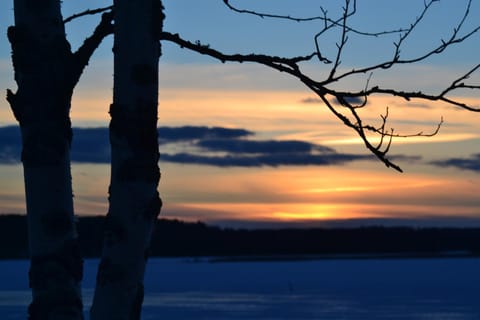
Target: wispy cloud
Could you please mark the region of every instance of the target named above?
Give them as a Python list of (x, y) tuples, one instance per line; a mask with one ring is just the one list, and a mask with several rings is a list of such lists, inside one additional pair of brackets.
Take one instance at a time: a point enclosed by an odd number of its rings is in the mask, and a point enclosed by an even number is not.
[(243, 167), (277, 166), (286, 165), (332, 165), (341, 164), (357, 160), (362, 160), (371, 159), (371, 156), (348, 154), (336, 154), (338, 153), (316, 155), (318, 154), (303, 153), (281, 154), (283, 155), (273, 154), (261, 154), (253, 156), (240, 155), (212, 156), (208, 156), (186, 153), (173, 154), (173, 155), (163, 153), (160, 160), (178, 163), (208, 165), (226, 167), (238, 166)]
[[(323, 104), (323, 102), (320, 98), (312, 97), (308, 97), (300, 100), (300, 103), (307, 104)], [(344, 97), (344, 100), (354, 105), (359, 105), (364, 103), (364, 98), (360, 97)], [(340, 102), (336, 100), (335, 101), (336, 104), (340, 104)]]
[(304, 104), (322, 104), (323, 102), (320, 98), (308, 97), (307, 98), (301, 99), (300, 102)]
[[(365, 99), (362, 97), (344, 97), (343, 99), (347, 102), (353, 105), (362, 105), (365, 103)], [(308, 97), (300, 100), (300, 103), (305, 104), (323, 104), (323, 102), (320, 98), (312, 97)], [(332, 102), (339, 105), (342, 103), (336, 99), (332, 101)], [(368, 104), (368, 100), (367, 103), (365, 104)]]
[[(73, 162), (84, 163), (110, 163), (110, 149), (108, 128), (102, 127), (100, 128), (73, 128), (73, 134), (74, 138), (72, 143), (71, 158)], [(173, 143), (185, 141), (195, 141), (205, 139), (235, 139), (244, 137), (254, 134), (247, 130), (216, 127), (192, 126), (185, 126), (183, 127), (160, 127), (158, 130), (160, 144)], [(7, 126), (5, 127), (0, 127), (0, 163), (7, 164), (19, 162), (21, 153), (21, 141), (20, 130), (18, 126)]]
[[(367, 160), (372, 159), (372, 155), (366, 155), (343, 153), (337, 153), (333, 148), (298, 140), (260, 140), (246, 139), (255, 134), (247, 129), (197, 126), (184, 126), (182, 127), (162, 127), (158, 128), (160, 144), (179, 145), (179, 147), (168, 147), (161, 155), (161, 161), (185, 164), (197, 164), (224, 167), (230, 166), (245, 167), (250, 167), (292, 165), (330, 165), (341, 164), (357, 160)], [(110, 148), (108, 134), (108, 128), (73, 128), (74, 136), (71, 153), (72, 161), (78, 163), (92, 163), (105, 164), (110, 162)], [(0, 164), (19, 163), (21, 151), (20, 129), (16, 126), (0, 127)]]
[(268, 140), (264, 141), (232, 139), (227, 140), (225, 139), (208, 139), (199, 141), (196, 145), (212, 151), (221, 151), (233, 153), (239, 153), (250, 154), (255, 153), (272, 154), (311, 153), (315, 151), (326, 153), (332, 153), (336, 151), (332, 148), (318, 145), (307, 142), (291, 140), (287, 141), (282, 141)]
[(159, 128), (159, 142), (167, 142), (191, 140), (202, 139), (234, 139), (241, 138), (253, 135), (253, 132), (243, 129), (217, 127), (195, 126), (185, 126), (181, 127), (163, 127)]
[(480, 172), (480, 154), (474, 154), (467, 158), (452, 158), (444, 160), (434, 161), (430, 163), (432, 164), (441, 167), (452, 167), (464, 170), (468, 170), (478, 172)]

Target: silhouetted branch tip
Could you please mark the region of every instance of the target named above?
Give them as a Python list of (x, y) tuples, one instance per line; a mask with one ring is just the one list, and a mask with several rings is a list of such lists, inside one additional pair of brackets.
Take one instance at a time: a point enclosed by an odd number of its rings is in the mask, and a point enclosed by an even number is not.
[(85, 67), (87, 66), (90, 59), (94, 52), (98, 47), (105, 37), (113, 33), (113, 11), (110, 10), (103, 13), (101, 17), (101, 20), (93, 32), (91, 36), (88, 37), (75, 53), (72, 54), (72, 59), (73, 67), (72, 80), (75, 84), (78, 81)]
[(113, 6), (107, 6), (109, 7), (105, 7), (96, 9), (88, 9), (82, 12), (70, 16), (63, 20), (64, 25), (65, 24), (72, 21), (72, 20), (88, 15), (93, 15), (104, 12), (113, 10)]

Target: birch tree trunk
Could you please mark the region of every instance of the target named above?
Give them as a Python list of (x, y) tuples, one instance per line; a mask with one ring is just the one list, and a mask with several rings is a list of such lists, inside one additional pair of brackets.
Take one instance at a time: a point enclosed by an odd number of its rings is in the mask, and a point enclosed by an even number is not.
[(29, 277), (32, 294), (32, 302), (29, 307), (29, 319), (83, 319), (80, 284), (83, 271), (75, 226), (69, 152), (72, 138), (71, 124), (69, 115), (72, 92), (91, 55), (103, 38), (110, 32), (109, 28), (111, 19), (106, 16), (94, 33), (74, 55), (71, 51), (70, 46), (66, 39), (59, 0), (34, 1), (30, 0), (14, 0), (15, 26), (8, 28), (8, 35), (12, 48), (12, 58), (17, 86), (17, 93), (7, 90), (7, 99), (21, 129), (23, 150), (22, 154), (26, 199), (29, 246), (31, 261)]
[(105, 235), (102, 257), (97, 276), (97, 282), (91, 314), (91, 320), (123, 319), (127, 320), (140, 319), (141, 307), (143, 300), (143, 279), (153, 225), (160, 211), (161, 203), (157, 189), (160, 176), (157, 131), (158, 77), (158, 61), (161, 53), (160, 49), (159, 34), (162, 30), (163, 17), (161, 0), (114, 0), (114, 80), (113, 103), (110, 108), (111, 178), (109, 190), (109, 211), (107, 215)]
[(10, 27), (8, 33), (13, 51), (12, 57), (15, 70), (15, 77), (18, 87), (17, 93), (8, 92), (8, 99), (21, 128), (23, 148), (22, 155), (24, 173), (31, 266), (29, 274), (33, 300), (29, 308), (29, 319), (82, 319), (82, 305), (80, 287), (82, 276), (82, 261), (79, 253), (74, 220), (69, 152), (72, 135), (69, 115), (71, 95), (73, 89), (72, 80), (67, 67), (70, 55), (70, 48), (66, 39), (58, 0), (34, 1), (14, 0), (15, 27)]

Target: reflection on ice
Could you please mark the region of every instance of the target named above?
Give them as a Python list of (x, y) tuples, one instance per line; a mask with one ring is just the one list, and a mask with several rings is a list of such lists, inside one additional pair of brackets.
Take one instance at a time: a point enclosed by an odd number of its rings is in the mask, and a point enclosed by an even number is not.
[(0, 308), (10, 306), (27, 306), (31, 298), (31, 292), (26, 290), (24, 291), (5, 290), (1, 290), (0, 293)]
[[(480, 306), (477, 300), (480, 287), (480, 259), (436, 259), (322, 260), (314, 261), (210, 263), (208, 259), (187, 260), (183, 259), (152, 259), (148, 266), (145, 284), (146, 292), (142, 319), (207, 319), (211, 320), (248, 319), (314, 319), (331, 320), (348, 319), (359, 320), (402, 319), (425, 320), (461, 320), (480, 319)], [(0, 261), (0, 319), (24, 319), (30, 298), (27, 277), (28, 261)], [(86, 315), (91, 304), (98, 260), (87, 260), (85, 265), (84, 298)]]

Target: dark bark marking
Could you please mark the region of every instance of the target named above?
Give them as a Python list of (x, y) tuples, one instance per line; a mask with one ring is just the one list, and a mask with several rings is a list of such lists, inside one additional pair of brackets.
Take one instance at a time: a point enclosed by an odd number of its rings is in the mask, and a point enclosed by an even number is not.
[(99, 267), (96, 281), (97, 285), (101, 286), (105, 286), (112, 283), (121, 283), (125, 276), (125, 272), (121, 268), (121, 267), (112, 263), (110, 259), (106, 258), (102, 258)]
[(158, 183), (159, 171), (158, 164), (152, 162), (147, 160), (143, 161), (138, 159), (132, 158), (123, 162), (116, 173), (117, 178), (121, 181), (131, 181), (129, 182), (139, 181), (155, 183)]
[(60, 211), (56, 212), (50, 212), (41, 217), (41, 221), (43, 226), (48, 233), (48, 234), (52, 236), (57, 237), (70, 233), (74, 227), (74, 222), (70, 218), (68, 212)]
[(157, 71), (158, 72), (156, 67), (152, 65), (148, 64), (136, 64), (132, 66), (131, 73), (131, 78), (134, 83), (140, 86), (156, 85), (158, 77)]
[(83, 262), (80, 252), (77, 239), (73, 239), (66, 242), (64, 246), (58, 251), (49, 255), (35, 256), (31, 257), (31, 264), (29, 272), (29, 283), (31, 288), (35, 288), (40, 294), (37, 295), (28, 308), (29, 320), (39, 320), (50, 319), (51, 314), (60, 315), (69, 315), (68, 319), (83, 319), (83, 307), (81, 299), (74, 289), (66, 287), (65, 284), (74, 282), (79, 283), (83, 277)]
[(12, 52), (12, 62), (15, 74), (15, 78), (20, 90), (21, 84), (16, 77), (19, 72), (24, 72), (30, 68), (34, 68), (39, 67), (32, 63), (28, 62), (31, 60), (35, 60), (36, 57), (32, 57), (31, 52), (35, 51), (34, 46), (35, 41), (34, 40), (25, 26), (9, 26), (7, 32), (8, 39), (11, 44)]
[(157, 190), (152, 198), (148, 204), (146, 211), (144, 212), (144, 216), (147, 220), (151, 220), (155, 221), (158, 217), (161, 211), (161, 208), (163, 204), (158, 192)]
[(126, 227), (118, 219), (114, 217), (109, 213), (106, 218), (105, 223), (105, 229), (104, 233), (105, 237), (105, 244), (108, 246), (112, 246), (120, 242), (125, 241), (128, 237), (128, 233)]
[(115, 136), (128, 139), (129, 143), (132, 148), (138, 146), (152, 147), (153, 145), (158, 146), (156, 124), (158, 119), (156, 102), (150, 103), (139, 103), (134, 107), (135, 111), (131, 111), (128, 106), (117, 104), (111, 104), (110, 107), (109, 113), (111, 117), (110, 130)]
[[(159, 155), (158, 148), (158, 135), (156, 126), (157, 118), (157, 104), (141, 104), (136, 108), (136, 112), (129, 111), (126, 106), (114, 104), (110, 105), (110, 116), (111, 114), (110, 131), (111, 137), (115, 137), (120, 140), (126, 141), (133, 155), (130, 159), (125, 160), (120, 166), (118, 170), (115, 174), (117, 178), (123, 181), (144, 181), (158, 183), (160, 172), (158, 166)], [(111, 139), (112, 146), (115, 146), (115, 139)]]
[[(11, 90), (7, 90), (7, 98), (15, 117), (22, 127), (22, 136), (23, 142), (22, 161), (29, 166), (55, 165), (63, 161), (71, 143), (71, 125), (69, 117), (70, 102), (74, 84), (71, 78), (70, 45), (63, 35), (57, 35), (50, 39), (42, 39), (34, 38), (30, 30), (24, 26), (13, 26), (8, 29), (8, 37), (12, 47), (12, 58), (18, 89), (15, 95)], [(46, 102), (37, 104), (30, 92), (32, 87), (36, 87), (45, 97), (36, 97)], [(47, 78), (39, 79), (37, 74), (48, 74)], [(44, 5), (45, 1), (35, 1), (31, 3)], [(53, 123), (56, 128), (51, 128)]]
[(7, 35), (8, 39), (12, 46), (14, 46), (20, 41), (22, 41), (22, 33), (24, 36), (25, 32), (25, 28), (24, 28), (17, 26), (9, 26), (7, 30)]
[(21, 159), (24, 164), (28, 166), (32, 166), (55, 165), (60, 163), (64, 159), (66, 150), (64, 141), (60, 141), (60, 139), (54, 139), (47, 142), (45, 141), (38, 141), (41, 140), (37, 137), (29, 137), (31, 139), (25, 140), (22, 152)]
[[(72, 239), (66, 242), (62, 248), (57, 252), (48, 255), (36, 256), (31, 257), (31, 264), (29, 273), (30, 287), (41, 288), (48, 284), (51, 278), (62, 277), (69, 277), (80, 283), (83, 277), (83, 260), (81, 256), (78, 239)], [(53, 269), (59, 272), (52, 272)]]
[(26, 4), (28, 9), (32, 11), (43, 11), (48, 9), (52, 7), (55, 2), (56, 1), (49, 0), (45, 1), (31, 0), (27, 0)]
[[(152, 35), (154, 39), (160, 39), (160, 36), (163, 31), (163, 24), (165, 17), (165, 15), (163, 11), (164, 9), (163, 5), (161, 0), (152, 0)], [(162, 42), (158, 41), (158, 57), (162, 56), (161, 55), (161, 43)]]
[(72, 319), (83, 320), (83, 304), (81, 299), (73, 297), (69, 295), (63, 295), (59, 294), (58, 297), (38, 297), (28, 306), (28, 320), (38, 320), (61, 319)]
[(37, 293), (28, 309), (29, 317), (30, 320), (45, 320), (53, 318), (58, 319), (83, 319), (83, 307), (81, 299), (73, 285), (81, 283), (80, 282), (83, 277), (83, 263), (78, 245), (77, 239), (72, 239), (65, 244), (59, 251), (48, 255), (38, 256), (31, 257), (31, 266), (29, 272), (29, 279), (30, 287), (34, 289)]
[(20, 123), (22, 121), (23, 117), (23, 108), (21, 108), (21, 104), (17, 104), (17, 98), (15, 93), (9, 89), (7, 89), (6, 98), (7, 101), (10, 105), (12, 111), (16, 120)]

